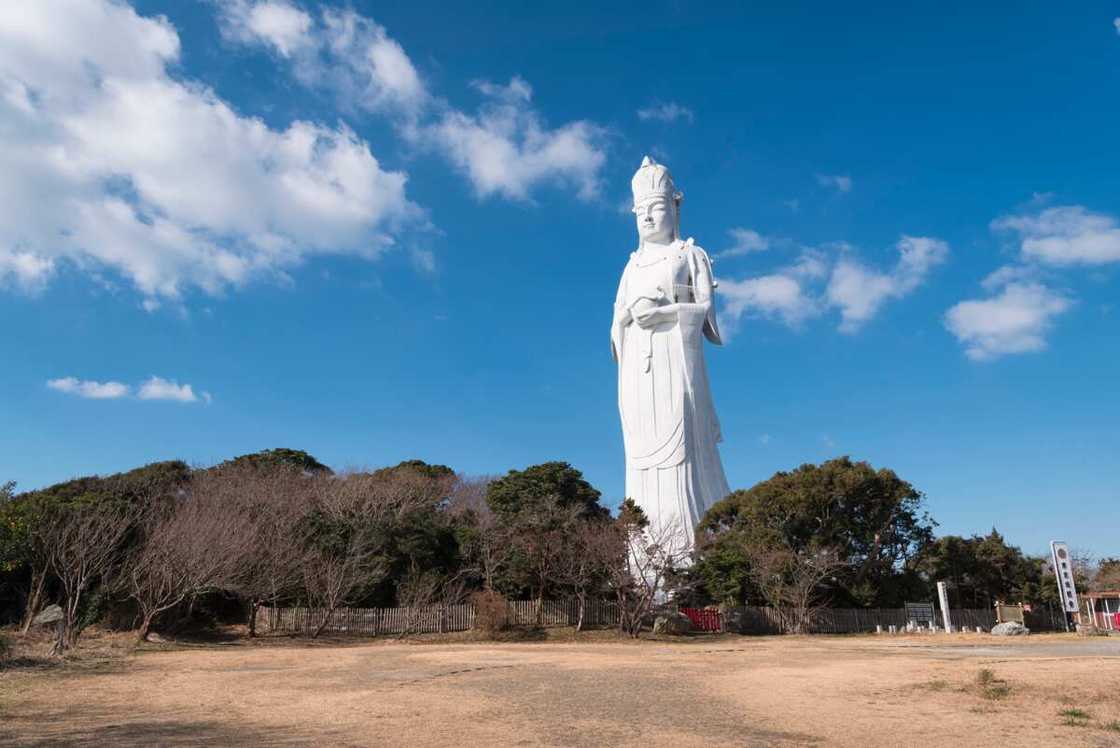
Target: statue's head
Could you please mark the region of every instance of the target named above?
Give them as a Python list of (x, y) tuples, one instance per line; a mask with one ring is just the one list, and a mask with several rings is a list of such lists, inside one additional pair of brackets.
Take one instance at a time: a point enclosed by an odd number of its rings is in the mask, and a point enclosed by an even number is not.
[(632, 189), (637, 228), (641, 243), (649, 242), (666, 244), (679, 237), (679, 220), (680, 204), (684, 196), (676, 190), (670, 173), (666, 167), (655, 162), (647, 155), (632, 180)]

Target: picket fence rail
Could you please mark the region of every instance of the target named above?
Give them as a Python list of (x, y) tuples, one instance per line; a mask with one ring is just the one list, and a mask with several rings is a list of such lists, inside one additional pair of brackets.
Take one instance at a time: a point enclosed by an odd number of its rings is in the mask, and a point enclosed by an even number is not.
[[(327, 633), (342, 633), (363, 635), (441, 633), (471, 630), (476, 615), (472, 604), (386, 608), (340, 608), (334, 611), (323, 631)], [(579, 605), (576, 599), (546, 600), (542, 604), (535, 600), (508, 601), (509, 623), (516, 626), (542, 625), (547, 627), (575, 626), (579, 618)], [(326, 610), (301, 607), (270, 607), (263, 617), (266, 629), (274, 632), (312, 633), (322, 624), (327, 614)], [(589, 599), (584, 603), (583, 624), (588, 627), (617, 626), (619, 619), (617, 604), (607, 600)]]
[[(456, 632), (469, 630), (474, 627), (475, 611), (471, 604), (386, 608), (342, 608), (335, 610), (323, 629), (324, 633), (374, 636)], [(908, 623), (906, 610), (889, 608), (843, 609), (827, 608), (816, 611), (805, 633), (822, 634), (841, 634), (873, 632), (880, 626), (887, 631), (892, 624), (902, 631)], [(717, 630), (745, 634), (774, 634), (789, 633), (792, 616), (777, 609), (766, 607), (733, 607), (712, 614), (718, 618)], [(539, 602), (535, 600), (509, 601), (509, 623), (519, 626), (575, 626), (579, 616), (579, 604), (574, 598)], [(303, 607), (271, 607), (265, 609), (262, 621), (266, 630), (274, 632), (311, 634), (323, 623), (327, 611)], [(613, 627), (619, 624), (620, 616), (617, 604), (610, 600), (588, 599), (585, 604), (583, 619), (585, 627)], [(996, 623), (994, 612), (988, 609), (952, 609), (949, 616), (955, 629), (972, 630), (978, 627), (988, 631)], [(1062, 627), (1058, 618), (1044, 611), (1029, 618), (1026, 624), (1034, 630), (1056, 630)], [(941, 620), (939, 612), (936, 622), (940, 627)]]

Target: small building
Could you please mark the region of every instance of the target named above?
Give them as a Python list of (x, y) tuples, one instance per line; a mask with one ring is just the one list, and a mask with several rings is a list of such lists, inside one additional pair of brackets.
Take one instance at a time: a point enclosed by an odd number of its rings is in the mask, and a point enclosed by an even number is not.
[(1110, 631), (1120, 631), (1120, 590), (1085, 592), (1080, 593), (1087, 616), (1091, 618), (1092, 623), (1098, 628)]

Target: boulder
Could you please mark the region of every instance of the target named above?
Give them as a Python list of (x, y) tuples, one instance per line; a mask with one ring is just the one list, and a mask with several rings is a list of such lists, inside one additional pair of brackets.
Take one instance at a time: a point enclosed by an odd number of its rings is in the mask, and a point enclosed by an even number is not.
[(720, 609), (723, 622), (723, 627), (725, 631), (743, 634), (748, 633), (746, 613), (744, 609), (739, 607), (727, 606)]
[(692, 629), (692, 624), (689, 618), (681, 612), (667, 612), (656, 615), (653, 625), (653, 633), (665, 635), (681, 635), (689, 633)]
[(32, 619), (32, 625), (48, 625), (56, 623), (62, 620), (64, 614), (60, 606), (56, 604), (52, 604), (41, 611)]
[(1022, 624), (1017, 622), (1005, 622), (996, 625), (992, 628), (990, 634), (998, 636), (1010, 636), (1029, 635), (1030, 630)]

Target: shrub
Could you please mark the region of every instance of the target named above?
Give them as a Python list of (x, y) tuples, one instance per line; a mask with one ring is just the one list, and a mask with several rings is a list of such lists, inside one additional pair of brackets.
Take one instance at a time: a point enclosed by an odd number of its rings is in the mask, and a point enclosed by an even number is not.
[(471, 601), (475, 610), (474, 628), (490, 637), (508, 629), (510, 625), (509, 605), (503, 595), (493, 590), (487, 590), (473, 594)]
[(976, 682), (979, 690), (979, 695), (990, 700), (1000, 700), (1007, 697), (1011, 692), (1011, 688), (1007, 681), (997, 678), (992, 670), (985, 668), (978, 671), (976, 678)]

